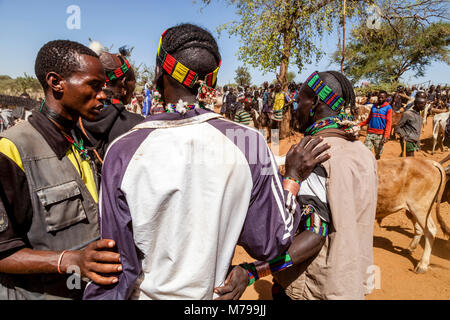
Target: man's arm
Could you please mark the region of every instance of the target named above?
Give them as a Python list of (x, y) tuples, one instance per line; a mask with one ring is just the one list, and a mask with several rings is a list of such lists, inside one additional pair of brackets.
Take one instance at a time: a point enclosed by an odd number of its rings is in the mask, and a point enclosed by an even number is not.
[[(323, 138), (313, 138), (309, 136), (301, 140), (299, 144), (292, 146), (287, 155), (286, 164), (286, 172), (296, 179), (306, 180), (315, 167), (319, 164), (329, 159), (329, 155), (324, 153), (330, 146), (325, 144), (319, 147), (316, 146), (322, 142)], [(310, 230), (306, 230), (294, 239), (288, 251), (276, 257), (268, 262), (257, 261), (254, 266), (261, 271), (262, 275), (273, 270), (278, 271), (288, 267), (293, 263), (297, 264), (316, 254), (320, 249), (324, 242), (323, 235), (320, 236)], [(246, 269), (235, 265), (222, 287), (215, 288), (215, 293), (221, 295), (218, 300), (238, 299), (242, 295), (249, 280)], [(288, 193), (288, 197), (294, 193), (294, 206), (300, 207), (295, 199), (295, 197), (299, 193), (294, 184), (288, 184), (285, 189)], [(287, 210), (291, 212), (292, 206), (287, 199), (286, 204)], [(311, 230), (320, 230), (311, 226)], [(254, 279), (255, 275), (249, 274)]]
[(385, 142), (389, 139), (391, 131), (392, 121), (392, 108), (391, 108), (387, 111), (386, 116), (386, 126), (384, 134), (384, 138)]
[[(1, 223), (0, 228), (0, 273), (23, 274), (57, 273), (59, 258), (62, 252), (50, 251), (40, 251), (25, 247), (27, 242), (26, 235), (30, 226), (33, 213), (28, 188), (28, 183), (23, 168), (21, 159), (18, 150), (12, 142), (6, 139), (0, 139), (0, 219)], [(76, 265), (80, 267), (82, 275), (100, 283), (109, 284), (115, 282), (115, 277), (105, 277), (98, 274), (117, 272), (120, 266), (118, 262), (119, 258), (117, 254), (106, 251), (102, 252), (96, 251), (111, 247), (108, 242), (102, 242), (94, 242), (83, 250), (66, 252), (61, 260), (60, 270), (64, 273), (69, 265)]]
[(283, 270), (295, 264), (299, 264), (316, 255), (322, 247), (328, 234), (329, 225), (331, 221), (331, 213), (327, 201), (326, 181), (327, 177), (324, 167), (317, 166), (312, 173), (306, 180), (302, 182), (302, 187), (298, 195), (299, 203), (302, 204), (302, 222), (299, 227), (300, 234), (294, 238), (294, 240), (286, 253), (268, 262), (256, 262), (252, 264), (243, 266), (257, 279), (271, 273)]
[(372, 118), (372, 108), (369, 113), (369, 115), (366, 120), (363, 121), (358, 124), (361, 127), (365, 126), (369, 123), (371, 118)]
[(396, 133), (397, 131), (397, 130), (401, 128), (405, 125), (408, 120), (409, 119), (408, 114), (407, 112), (404, 112), (400, 120), (396, 126), (394, 130), (395, 130)]
[[(116, 253), (102, 250), (107, 249), (111, 250), (115, 245), (114, 241), (104, 239), (92, 243), (82, 250), (72, 251), (67, 251), (62, 257), (61, 262), (60, 259), (62, 252), (52, 251), (43, 251), (26, 248), (21, 249), (7, 256), (0, 260), (0, 272), (12, 274), (28, 274), (57, 273), (60, 271), (64, 275), (70, 266), (80, 266), (81, 276), (86, 277), (99, 284), (106, 285), (116, 283), (118, 279), (114, 276), (103, 276), (100, 274), (106, 274), (117, 273), (121, 271), (120, 256)], [(58, 272), (58, 263), (60, 262), (60, 269)]]
[[(242, 245), (247, 252), (255, 259), (266, 261), (274, 258), (289, 247), (292, 241), (293, 235), (300, 221), (299, 207), (295, 202), (295, 197), (298, 191), (295, 190), (295, 184), (290, 188), (285, 188), (274, 158), (262, 135), (258, 135), (259, 142), (257, 147), (264, 147), (264, 151), (256, 153), (263, 156), (260, 160), (263, 165), (259, 164), (257, 169), (258, 173), (252, 192), (251, 202), (238, 244)], [(306, 137), (297, 145), (291, 147), (286, 159), (286, 173), (294, 180), (305, 179), (317, 164), (329, 159), (329, 155), (321, 155), (329, 147), (327, 144), (317, 147), (322, 138), (316, 138)]]

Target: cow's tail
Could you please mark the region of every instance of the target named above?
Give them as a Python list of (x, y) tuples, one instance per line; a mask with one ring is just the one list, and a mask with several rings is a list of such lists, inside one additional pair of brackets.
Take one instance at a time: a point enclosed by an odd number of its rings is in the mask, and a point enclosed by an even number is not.
[(436, 213), (437, 219), (440, 225), (443, 232), (446, 236), (450, 236), (450, 225), (447, 224), (445, 220), (440, 211), (440, 205), (443, 194), (445, 189), (446, 183), (446, 174), (444, 168), (439, 163), (435, 162), (433, 162), (434, 166), (437, 167), (440, 172), (441, 177), (440, 186), (438, 190), (438, 192), (436, 202)]

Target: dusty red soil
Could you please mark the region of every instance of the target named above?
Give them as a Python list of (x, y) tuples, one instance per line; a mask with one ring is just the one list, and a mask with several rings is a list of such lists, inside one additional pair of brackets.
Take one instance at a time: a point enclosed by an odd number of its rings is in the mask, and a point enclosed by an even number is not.
[[(429, 270), (424, 274), (416, 274), (413, 270), (423, 254), (424, 239), (422, 238), (421, 244), (414, 253), (409, 253), (406, 249), (412, 239), (414, 231), (412, 222), (404, 215), (406, 211), (402, 210), (385, 218), (379, 226), (375, 221), (374, 230), (374, 263), (381, 268), (381, 286), (365, 298), (369, 300), (388, 299), (403, 299), (407, 300), (424, 299), (436, 300), (441, 299), (450, 299), (450, 240), (447, 240), (439, 226), (432, 252)], [(272, 276), (267, 276), (246, 289), (241, 299), (248, 300), (272, 300), (271, 291)], [(447, 155), (448, 151), (443, 152), (439, 150), (431, 156), (431, 146), (432, 118), (429, 117), (427, 126), (422, 134), (421, 149), (415, 156), (440, 161)], [(390, 159), (397, 158), (401, 151), (399, 141), (389, 141), (385, 146), (382, 159)], [(297, 134), (280, 142), (280, 154), (286, 154), (292, 144), (297, 143), (301, 138), (301, 134)], [(233, 264), (253, 261), (241, 247), (237, 247), (235, 253)], [(442, 202), (441, 210), (446, 218), (448, 224), (450, 224), (450, 206), (449, 202)], [(438, 226), (434, 206), (431, 214)], [(362, 132), (361, 141), (365, 139), (365, 132)]]

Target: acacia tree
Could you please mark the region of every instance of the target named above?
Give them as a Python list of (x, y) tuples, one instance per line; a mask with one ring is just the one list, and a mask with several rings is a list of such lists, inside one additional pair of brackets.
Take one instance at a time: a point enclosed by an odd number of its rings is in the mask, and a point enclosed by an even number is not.
[[(449, 63), (448, 50), (450, 31), (449, 24), (444, 20), (449, 20), (448, 13), (449, 5), (447, 1), (437, 0), (417, 0), (413, 1), (387, 0), (385, 1), (376, 1), (379, 6), (381, 25), (380, 29), (371, 29), (366, 26), (365, 16), (360, 16), (360, 20), (356, 28), (352, 30), (350, 42), (346, 48), (346, 59), (343, 70), (355, 81), (364, 78), (379, 82), (396, 83), (404, 73), (411, 70), (415, 72), (415, 76), (423, 76), (426, 68), (433, 61), (440, 60)], [(337, 49), (332, 58), (337, 64), (341, 56), (341, 48)]]
[[(326, 32), (330, 32), (335, 24), (339, 21), (342, 14), (342, 0), (225, 0), (231, 5), (235, 6), (238, 20), (227, 23), (218, 27), (219, 34), (224, 31), (228, 32), (230, 36), (236, 36), (242, 41), (237, 54), (239, 59), (248, 65), (261, 70), (264, 74), (268, 72), (277, 72), (276, 76), (283, 89), (287, 92), (288, 80), (288, 69), (290, 64), (295, 64), (299, 70), (314, 60), (319, 61), (323, 54), (316, 41)], [(361, 1), (347, 0), (347, 15), (351, 17), (361, 9), (364, 4), (373, 1), (367, 0)], [(290, 114), (289, 110), (283, 120), (280, 137), (284, 138), (289, 131)], [(203, 3), (209, 4), (212, 0), (202, 0)]]
[(235, 80), (238, 85), (241, 86), (250, 85), (251, 83), (251, 76), (249, 72), (247, 67), (243, 66), (245, 67), (240, 66), (242, 67), (238, 67), (235, 72), (236, 72)]
[[(367, 29), (364, 23), (360, 25), (352, 31), (352, 39), (346, 49), (347, 58), (343, 70), (355, 81), (365, 78), (379, 82), (398, 82), (401, 76), (408, 71), (414, 71), (416, 77), (423, 76), (427, 67), (434, 61), (439, 60), (449, 63), (448, 52), (447, 48), (450, 43), (450, 23), (435, 23), (425, 27), (416, 22), (409, 20), (391, 21), (391, 25), (384, 22), (379, 30)], [(339, 49), (333, 57), (336, 62), (341, 58)], [(391, 31), (394, 26), (397, 32)]]
[[(341, 0), (226, 0), (229, 4), (235, 6), (239, 20), (229, 22), (218, 27), (219, 34), (225, 30), (231, 35), (240, 37), (241, 43), (238, 52), (238, 58), (247, 64), (259, 69), (265, 73), (278, 71), (277, 79), (285, 90), (287, 86), (288, 68), (292, 61), (301, 70), (305, 64), (312, 62), (314, 57), (318, 61), (322, 57), (322, 53), (315, 40), (326, 32), (331, 31), (335, 22), (339, 20), (342, 12)], [(349, 1), (347, 14), (351, 16), (367, 1)], [(203, 0), (208, 5), (212, 0)]]
[(36, 78), (25, 73), (23, 77), (17, 77), (15, 80), (15, 84), (14, 88), (17, 93), (24, 93), (28, 91), (26, 90), (35, 91), (39, 91), (41, 88), (41, 86), (37, 78)]

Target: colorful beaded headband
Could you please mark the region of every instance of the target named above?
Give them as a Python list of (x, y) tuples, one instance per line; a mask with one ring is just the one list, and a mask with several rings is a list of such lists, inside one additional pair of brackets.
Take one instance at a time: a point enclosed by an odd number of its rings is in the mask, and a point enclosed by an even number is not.
[(345, 103), (345, 100), (337, 94), (329, 87), (319, 78), (318, 72), (314, 72), (314, 73), (310, 75), (306, 81), (307, 85), (314, 91), (316, 95), (334, 111), (339, 110), (341, 106)]
[[(166, 34), (167, 30), (163, 32), (160, 38), (158, 49), (157, 57), (160, 61), (164, 70), (175, 79), (182, 84), (190, 88), (192, 88), (196, 83), (199, 77), (197, 73), (191, 70), (176, 60), (173, 56), (166, 52), (162, 45), (162, 40)], [(204, 80), (209, 87), (214, 87), (216, 83), (217, 79), (217, 75), (221, 64), (220, 60), (218, 67), (212, 72), (206, 75), (205, 80)]]
[(118, 56), (122, 61), (123, 62), (122, 66), (121, 66), (116, 69), (115, 70), (106, 72), (106, 82), (112, 81), (118, 79), (122, 76), (128, 72), (131, 67), (128, 61), (124, 58), (120, 56)]

